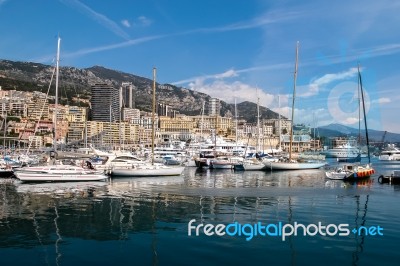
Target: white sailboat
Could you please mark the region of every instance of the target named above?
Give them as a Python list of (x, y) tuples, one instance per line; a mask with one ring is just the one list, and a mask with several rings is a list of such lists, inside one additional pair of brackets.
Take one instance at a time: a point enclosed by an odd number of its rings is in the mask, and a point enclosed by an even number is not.
[(179, 166), (169, 166), (159, 163), (154, 163), (154, 153), (155, 121), (155, 109), (156, 103), (155, 105), (156, 98), (155, 100), (156, 80), (156, 68), (153, 68), (153, 93), (152, 116), (152, 158), (151, 163), (147, 163), (139, 165), (132, 165), (132, 169), (120, 168), (115, 168), (110, 171), (111, 176), (116, 177), (140, 177), (163, 176), (174, 176), (181, 175), (185, 167)]
[(299, 42), (297, 42), (296, 49), (296, 57), (294, 75), (294, 87), (293, 91), (292, 114), (292, 126), (290, 132), (289, 156), (289, 158), (281, 158), (277, 161), (265, 161), (264, 163), (267, 167), (267, 169), (276, 170), (292, 170), (313, 169), (317, 169), (323, 167), (326, 163), (323, 161), (317, 161), (297, 160), (292, 158), (292, 147), (293, 137), (294, 113), (295, 105), (294, 107), (295, 100), (296, 84), (298, 65), (298, 52)]
[[(326, 177), (330, 179), (349, 181), (356, 181), (366, 179), (375, 173), (375, 171), (371, 165), (370, 156), (368, 131), (366, 115), (364, 97), (364, 93), (362, 85), (361, 73), (358, 66), (358, 79), (359, 91), (361, 95), (362, 104), (363, 110), (363, 115), (365, 128), (366, 136), (368, 159), (368, 164), (362, 165), (358, 163), (351, 163), (345, 164), (332, 170), (326, 171)], [(360, 109), (360, 104), (359, 107)]]
[[(79, 166), (56, 164), (51, 165), (34, 167), (26, 167), (15, 169), (14, 174), (18, 179), (24, 182), (47, 182), (88, 181), (98, 181), (107, 179), (108, 177), (101, 172), (94, 171), (93, 169), (87, 169)], [(56, 90), (54, 118), (54, 150), (56, 154), (57, 150), (56, 131), (57, 104), (58, 106), (58, 84), (60, 52), (60, 43), (62, 39), (58, 38), (57, 52), (56, 69)]]
[[(258, 171), (266, 169), (266, 166), (260, 158), (247, 158), (235, 166), (236, 171), (237, 170), (254, 171)], [(259, 101), (258, 92), (257, 94), (257, 141), (256, 148), (255, 152), (257, 153), (260, 152), (260, 124), (259, 117), (260, 119), (259, 105)], [(236, 119), (237, 121), (236, 106), (236, 102), (235, 104), (235, 113)], [(236, 126), (236, 132), (237, 130), (237, 124)]]

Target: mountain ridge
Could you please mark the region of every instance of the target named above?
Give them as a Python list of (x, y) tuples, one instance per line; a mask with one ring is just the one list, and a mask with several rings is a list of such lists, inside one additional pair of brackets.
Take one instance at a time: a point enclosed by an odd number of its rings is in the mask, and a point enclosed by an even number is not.
[[(117, 87), (121, 86), (122, 82), (131, 82), (136, 88), (135, 107), (144, 111), (151, 111), (152, 80), (132, 74), (96, 65), (91, 67), (80, 69), (75, 67), (65, 66), (60, 66), (60, 88), (65, 92), (58, 95), (62, 95), (60, 104), (73, 103), (73, 98), (78, 96), (78, 98), (88, 100), (90, 99), (90, 85), (97, 83), (105, 83)], [(0, 60), (0, 86), (6, 90), (13, 89), (29, 91), (37, 90), (42, 92), (48, 88), (54, 68), (54, 66), (47, 65), (39, 63), (5, 60)], [(176, 110), (183, 114), (190, 115), (200, 115), (203, 101), (207, 103), (212, 98), (207, 94), (168, 84), (158, 84), (158, 89), (157, 94), (158, 102), (166, 103)], [(320, 134), (327, 137), (340, 136), (358, 136), (358, 129), (338, 124), (331, 124), (326, 126), (318, 127)], [(255, 123), (257, 119), (257, 104), (249, 101), (245, 101), (237, 104), (238, 116), (239, 119), (244, 119), (249, 123)], [(233, 117), (235, 112), (235, 105), (221, 101), (221, 114), (228, 116)], [(279, 114), (263, 106), (260, 106), (260, 113), (261, 119), (279, 118)], [(370, 140), (380, 141), (385, 131), (369, 129)], [(400, 142), (400, 134), (388, 132), (385, 135), (385, 140), (391, 142)], [(361, 131), (362, 136), (365, 136), (365, 131)], [(54, 91), (54, 84), (50, 92)], [(281, 115), (282, 119), (287, 118)]]
[[(60, 100), (63, 105), (67, 100), (69, 104), (73, 105), (73, 97), (78, 95), (80, 99), (90, 100), (90, 85), (97, 83), (105, 83), (119, 88), (123, 82), (131, 82), (135, 87), (135, 107), (144, 111), (151, 111), (152, 80), (132, 74), (96, 65), (91, 67), (82, 69), (61, 65), (59, 75), (60, 82), (59, 89), (65, 92), (58, 95), (65, 95), (64, 100)], [(0, 85), (5, 89), (29, 90), (31, 91), (36, 90), (41, 91), (49, 85), (54, 67), (49, 65), (37, 63), (6, 60), (0, 60)], [(165, 103), (181, 113), (188, 115), (200, 115), (203, 102), (208, 102), (212, 98), (207, 94), (168, 84), (161, 84), (157, 83), (157, 101)], [(250, 123), (255, 123), (257, 115), (257, 104), (250, 102), (243, 102), (236, 105), (237, 107), (239, 118), (244, 119)], [(234, 113), (234, 104), (230, 104), (220, 100), (221, 116), (233, 117)], [(265, 107), (260, 106), (260, 115), (262, 119), (278, 118), (279, 114)], [(54, 92), (54, 85), (50, 92)]]
[[(357, 138), (359, 133), (358, 128), (354, 128), (337, 123), (332, 123), (328, 125), (316, 128), (321, 136), (330, 137), (353, 137)], [(375, 142), (381, 142), (383, 138), (385, 142), (400, 142), (400, 134), (386, 131), (382, 130), (368, 129), (369, 139)], [(360, 134), (362, 138), (365, 138), (365, 129), (361, 129)]]

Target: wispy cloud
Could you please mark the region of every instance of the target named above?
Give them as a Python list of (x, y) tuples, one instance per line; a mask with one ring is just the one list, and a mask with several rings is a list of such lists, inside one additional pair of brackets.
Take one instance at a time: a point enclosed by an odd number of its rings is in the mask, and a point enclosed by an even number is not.
[(4, 3), (8, 0), (0, 0), (0, 8)]
[(124, 26), (128, 28), (135, 27), (146, 27), (151, 25), (152, 24), (152, 20), (144, 16), (139, 16), (139, 17), (135, 19), (130, 21), (127, 19), (122, 20), (121, 23)]
[(372, 100), (371, 102), (372, 104), (376, 103), (381, 104), (391, 103), (392, 102), (390, 98), (382, 97), (383, 98), (379, 98), (375, 100)]
[(148, 18), (144, 16), (139, 16), (138, 19), (137, 19), (140, 25), (145, 27), (150, 25), (152, 24), (152, 20), (151, 20)]
[(358, 72), (357, 68), (351, 68), (348, 70), (343, 72), (330, 74), (326, 74), (319, 78), (314, 79), (308, 86), (304, 86), (300, 89), (305, 90), (305, 91), (299, 93), (297, 97), (310, 97), (318, 94), (321, 88), (333, 82), (339, 81), (346, 80), (355, 76)]
[[(78, 56), (81, 56), (94, 53), (110, 50), (126, 47), (146, 42), (157, 39), (163, 38), (166, 36), (162, 35), (159, 35), (155, 36), (151, 36), (135, 39), (134, 39), (120, 43), (109, 45), (83, 49), (73, 52), (67, 52), (62, 54), (62, 58), (70, 58)], [(48, 55), (40, 58), (32, 59), (32, 61), (37, 62), (43, 63), (48, 62), (54, 58), (54, 55)]]
[(92, 9), (86, 5), (77, 0), (59, 0), (63, 3), (76, 9), (80, 12), (87, 16), (101, 25), (111, 31), (115, 34), (123, 38), (128, 40), (130, 38), (128, 34), (121, 28), (118, 25), (118, 24), (104, 15), (97, 12)]
[(130, 22), (126, 19), (125, 19), (121, 21), (121, 24), (126, 27), (128, 28), (132, 27), (131, 26)]
[(202, 28), (194, 29), (182, 32), (179, 34), (183, 35), (195, 33), (204, 33), (225, 32), (243, 30), (263, 27), (264, 26), (277, 23), (291, 19), (298, 18), (300, 14), (293, 12), (270, 12), (272, 13), (267, 13), (261, 16), (245, 21), (241, 21), (234, 23), (226, 25), (214, 27)]
[(371, 47), (367, 47), (351, 50), (346, 51), (346, 56), (343, 56), (343, 54), (327, 55), (320, 55), (320, 57), (316, 59), (304, 61), (304, 65), (310, 65), (318, 63), (323, 64), (335, 64), (349, 62), (355, 62), (365, 58), (373, 58), (383, 56), (396, 54), (400, 52), (400, 43), (390, 43)]
[(293, 63), (283, 63), (281, 64), (273, 64), (266, 66), (258, 66), (237, 70), (235, 70), (231, 69), (221, 73), (213, 74), (209, 74), (205, 75), (197, 76), (182, 80), (173, 82), (170, 84), (177, 85), (182, 85), (197, 81), (197, 80), (201, 79), (202, 80), (217, 79), (234, 77), (239, 76), (239, 74), (252, 72), (259, 71), (274, 70), (281, 69), (285, 69), (289, 67), (292, 67)]
[(204, 80), (199, 79), (189, 84), (189, 89), (198, 91), (209, 95), (213, 97), (218, 98), (224, 101), (230, 103), (234, 103), (235, 99), (239, 102), (247, 101), (256, 102), (257, 98), (256, 93), (257, 93), (260, 100), (261, 105), (269, 106), (274, 99), (274, 96), (247, 84), (237, 81), (231, 82), (227, 82), (223, 80), (217, 80), (210, 83), (204, 83)]

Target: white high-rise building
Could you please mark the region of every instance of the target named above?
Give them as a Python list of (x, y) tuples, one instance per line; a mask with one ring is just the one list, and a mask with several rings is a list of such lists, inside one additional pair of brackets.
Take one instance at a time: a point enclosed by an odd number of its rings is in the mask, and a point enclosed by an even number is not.
[(220, 115), (220, 100), (216, 98), (211, 98), (209, 102), (208, 109), (208, 114), (209, 116), (213, 116)]

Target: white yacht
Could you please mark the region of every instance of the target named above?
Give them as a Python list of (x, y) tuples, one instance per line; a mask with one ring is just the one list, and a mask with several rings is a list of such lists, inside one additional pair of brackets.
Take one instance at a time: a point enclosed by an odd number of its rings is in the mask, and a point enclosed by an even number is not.
[(381, 152), (379, 156), (379, 160), (384, 161), (400, 161), (400, 149), (393, 144), (388, 144), (386, 148), (383, 150)]
[(78, 166), (68, 165), (50, 165), (48, 166), (42, 166), (21, 168), (15, 171), (14, 170), (14, 175), (20, 180), (24, 182), (67, 182), (74, 181), (100, 181), (109, 178), (101, 172), (98, 172), (91, 169), (86, 169)]
[(357, 157), (360, 153), (360, 150), (356, 147), (347, 142), (347, 143), (335, 147), (321, 152), (321, 154), (326, 156), (326, 158), (353, 158)]

